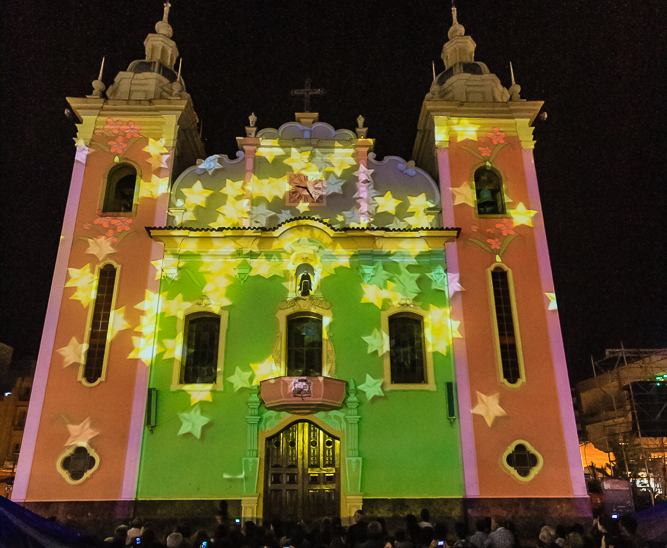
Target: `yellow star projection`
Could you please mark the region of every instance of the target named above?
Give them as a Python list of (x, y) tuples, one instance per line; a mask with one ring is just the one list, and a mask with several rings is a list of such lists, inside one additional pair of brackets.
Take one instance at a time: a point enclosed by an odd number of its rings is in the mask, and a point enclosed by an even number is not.
[(477, 141), (477, 131), (480, 126), (478, 125), (470, 124), (467, 120), (463, 120), (457, 125), (451, 127), (457, 134), (457, 140), (462, 141), (468, 139)]
[(478, 391), (476, 392), (479, 403), (471, 410), (472, 414), (478, 415), (482, 416), (489, 427), (491, 427), (494, 421), (498, 417), (505, 416), (508, 414), (499, 406), (499, 393), (497, 393), (487, 396)]
[(151, 181), (142, 181), (140, 188), (140, 198), (157, 198), (169, 190), (169, 178), (167, 177), (162, 178), (155, 175), (152, 175)]
[(255, 155), (266, 158), (269, 163), (272, 163), (275, 157), (282, 156), (286, 153), (280, 148), (274, 147), (260, 147), (257, 151)]
[(538, 212), (535, 210), (528, 210), (521, 201), (516, 208), (507, 212), (512, 216), (515, 226), (522, 225), (532, 226), (532, 218)]
[(303, 170), (307, 167), (309, 163), (310, 151), (302, 152), (298, 149), (292, 148), (290, 152), (290, 158), (283, 160), (283, 163), (288, 164), (292, 169), (295, 173), (299, 172)]
[(184, 301), (182, 296), (179, 292), (174, 298), (168, 298), (165, 291), (161, 296), (161, 312), (165, 314), (165, 317), (174, 316), (179, 316), (179, 312), (187, 308), (191, 303)]
[(125, 306), (118, 309), (111, 312), (110, 317), (108, 332), (108, 339), (110, 340), (114, 338), (118, 332), (128, 329), (132, 326), (125, 318)]
[(190, 395), (190, 404), (191, 406), (201, 401), (212, 402), (212, 396), (213, 384), (187, 384), (181, 388)]
[(449, 308), (440, 308), (430, 305), (430, 318), (427, 318), (425, 329), (425, 336), (433, 352), (439, 352), (445, 356), (447, 352), (447, 348), (452, 342), (454, 338), (461, 338), (458, 328), (460, 322), (451, 320)]
[(99, 434), (99, 431), (92, 428), (91, 425), (91, 420), (89, 416), (81, 423), (77, 425), (67, 424), (66, 426), (69, 433), (69, 437), (64, 445), (68, 446), (87, 443), (91, 438)]
[(142, 150), (149, 153), (152, 156), (159, 156), (169, 151), (164, 147), (165, 141), (164, 139), (157, 140), (151, 139), (153, 138), (148, 138), (148, 145), (144, 148)]
[(302, 215), (304, 212), (309, 210), (309, 204), (306, 202), (301, 202), (296, 206), (296, 210), (297, 208)]
[(338, 178), (340, 177), (343, 171), (344, 171), (350, 167), (356, 165), (356, 161), (352, 157), (354, 150), (352, 149), (339, 149), (334, 151), (333, 155), (330, 158), (332, 164), (332, 168), (331, 168)]
[(394, 199), (390, 191), (389, 191), (382, 197), (375, 197), (374, 199), (377, 206), (377, 213), (384, 212), (395, 214), (395, 208), (403, 201)]
[(175, 339), (163, 339), (160, 346), (157, 351), (158, 353), (162, 351), (164, 352), (162, 359), (181, 359), (181, 351), (183, 344), (183, 334), (184, 333), (180, 332)]
[(266, 198), (270, 202), (275, 198), (283, 198), (289, 187), (286, 178), (276, 178), (270, 177), (267, 179), (256, 179), (253, 174), (253, 182), (252, 189), (253, 198), (260, 197)]
[(253, 384), (259, 384), (261, 381), (280, 376), (281, 373), (278, 367), (277, 367), (270, 356), (264, 362), (250, 365), (255, 374)]
[(224, 205), (216, 210), (223, 214), (219, 216), (216, 223), (222, 225), (230, 225), (239, 224), (239, 221), (247, 216), (247, 204), (248, 200), (244, 199), (236, 200), (230, 197), (229, 197)]
[(199, 180), (190, 188), (182, 188), (181, 191), (184, 195), (189, 206), (193, 207), (198, 205), (204, 207), (207, 199), (209, 195), (213, 193), (213, 191), (205, 189)]
[(244, 195), (245, 192), (243, 188), (244, 184), (244, 180), (234, 181), (229, 180), (231, 179), (226, 179), (225, 187), (220, 192), (225, 194), (229, 197), (234, 197)]
[(68, 345), (56, 350), (63, 358), (63, 367), (66, 367), (72, 364), (79, 364), (83, 363), (85, 353), (87, 348), (87, 344), (79, 343), (76, 337), (72, 337)]
[(545, 294), (549, 300), (548, 310), (557, 310), (557, 304), (556, 297), (555, 293), (545, 293)]
[(93, 298), (95, 278), (90, 269), (90, 264), (87, 264), (80, 269), (72, 268), (68, 268), (68, 272), (70, 279), (66, 282), (65, 287), (75, 287), (76, 291), (69, 299), (79, 300), (84, 307), (87, 308)]

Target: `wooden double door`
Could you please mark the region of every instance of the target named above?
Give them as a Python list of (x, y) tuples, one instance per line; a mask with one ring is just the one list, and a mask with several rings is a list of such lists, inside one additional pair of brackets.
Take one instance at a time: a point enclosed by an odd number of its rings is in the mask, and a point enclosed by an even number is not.
[(312, 423), (305, 421), (300, 421), (291, 425), (279, 433), (266, 440), (265, 488), (264, 493), (264, 517), (288, 520), (310, 520), (325, 517), (335, 517), (339, 515), (340, 501), (340, 441)]

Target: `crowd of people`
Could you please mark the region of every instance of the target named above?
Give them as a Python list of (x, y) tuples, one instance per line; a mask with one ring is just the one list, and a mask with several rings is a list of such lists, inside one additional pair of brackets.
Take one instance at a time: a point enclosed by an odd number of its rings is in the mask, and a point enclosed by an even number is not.
[[(128, 525), (119, 526), (112, 537), (105, 539), (110, 546), (128, 546), (180, 548), (428, 548), (521, 548), (518, 534), (512, 523), (498, 518), (484, 518), (476, 520), (474, 532), (463, 522), (456, 522), (451, 533), (444, 523), (431, 521), (429, 511), (424, 509), (419, 518), (412, 514), (405, 516), (399, 528), (389, 531), (383, 518), (367, 519), (362, 510), (355, 512), (354, 524), (347, 528), (343, 527), (339, 518), (325, 518), (309, 525), (275, 520), (259, 525), (251, 521), (228, 520), (223, 511), (217, 517), (217, 525), (212, 534), (206, 530), (191, 531), (187, 526), (181, 525), (160, 532), (154, 524), (136, 518)], [(603, 516), (593, 521), (593, 527), (587, 531), (580, 523), (570, 526), (542, 527), (538, 538), (528, 544), (542, 548), (647, 548), (646, 542), (637, 534), (637, 523), (632, 517), (625, 517), (615, 520)]]

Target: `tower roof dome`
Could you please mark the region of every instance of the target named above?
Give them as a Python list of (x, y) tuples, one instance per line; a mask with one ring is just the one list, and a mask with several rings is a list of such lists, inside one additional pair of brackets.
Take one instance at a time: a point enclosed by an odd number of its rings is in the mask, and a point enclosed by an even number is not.
[(459, 36), (464, 36), (465, 32), (465, 28), (457, 21), (457, 9), (454, 7), (452, 7), (453, 23), (448, 32), (448, 38), (451, 40)]

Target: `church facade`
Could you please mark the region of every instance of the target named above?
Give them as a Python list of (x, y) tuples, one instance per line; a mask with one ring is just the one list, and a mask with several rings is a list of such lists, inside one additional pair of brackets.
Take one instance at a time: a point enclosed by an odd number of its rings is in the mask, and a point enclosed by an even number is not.
[(587, 501), (533, 158), (532, 124), (542, 103), (522, 100), (516, 83), (506, 90), (484, 64), (474, 61), (474, 43), (455, 18), (442, 54), (446, 70), (436, 78), (423, 104), (412, 162), (396, 157), (377, 158), (361, 116), (355, 129), (335, 129), (307, 111), (276, 129), (260, 129), (253, 114), (235, 156), (204, 154), (192, 101), (174, 67), (179, 54), (166, 15), (145, 41), (146, 59), (133, 62), (107, 90), (98, 79), (91, 96), (68, 99), (79, 120), (74, 169), (13, 497), (30, 506), (50, 502), (104, 501), (113, 505), (145, 501), (234, 500), (243, 519), (349, 517), (359, 508), (378, 514), (430, 506), (450, 515), (512, 512), (517, 508), (585, 515)]

